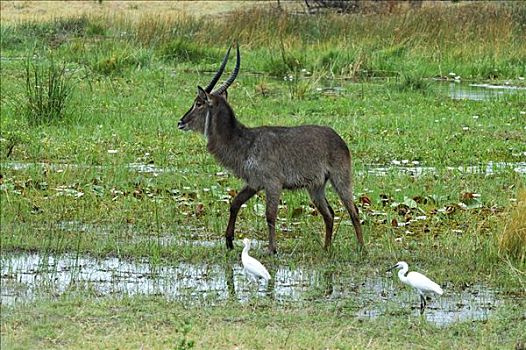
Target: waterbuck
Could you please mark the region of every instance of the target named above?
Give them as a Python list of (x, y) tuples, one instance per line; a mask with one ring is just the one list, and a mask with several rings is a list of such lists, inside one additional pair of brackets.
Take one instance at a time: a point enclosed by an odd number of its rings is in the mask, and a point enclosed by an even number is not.
[(227, 81), (216, 90), (211, 92), (223, 72), (230, 52), (229, 48), (218, 70), (209, 85), (204, 89), (198, 86), (197, 96), (192, 106), (179, 121), (178, 128), (203, 133), (207, 140), (207, 148), (220, 164), (231, 170), (235, 175), (245, 181), (245, 185), (232, 201), (230, 208), (230, 215), (226, 233), (226, 246), (233, 250), (234, 229), (239, 208), (259, 191), (264, 190), (266, 194), (266, 216), (269, 238), (269, 253), (276, 253), (275, 226), (280, 195), (283, 189), (307, 189), (314, 204), (323, 217), (325, 225), (325, 250), (330, 247), (332, 239), (334, 213), (325, 196), (325, 185), (329, 180), (350, 214), (360, 248), (364, 245), (358, 211), (353, 202), (351, 175), (351, 157), (347, 145), (333, 129), (324, 126), (308, 125), (293, 127), (266, 126), (249, 128), (239, 122), (227, 100), (227, 90), (237, 76), (240, 66), (240, 54), (237, 46), (237, 60), (235, 68)]

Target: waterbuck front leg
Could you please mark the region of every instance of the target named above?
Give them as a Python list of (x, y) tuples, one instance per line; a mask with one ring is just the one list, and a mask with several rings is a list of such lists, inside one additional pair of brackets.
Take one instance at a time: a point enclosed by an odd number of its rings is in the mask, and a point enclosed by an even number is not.
[(324, 221), (326, 230), (324, 247), (326, 251), (331, 247), (334, 219), (334, 212), (327, 200), (325, 194), (325, 189), (323, 186), (318, 188), (313, 189), (309, 189), (309, 194), (314, 204), (322, 216)]
[(276, 242), (275, 235), (275, 225), (277, 217), (278, 208), (280, 195), (281, 195), (281, 187), (277, 188), (266, 188), (266, 219), (268, 227), (269, 241), (268, 254), (276, 254), (277, 252)]
[(237, 215), (242, 205), (255, 195), (258, 192), (249, 186), (245, 186), (234, 198), (231, 204), (230, 209), (230, 215), (228, 224), (225, 235), (226, 239), (226, 245), (229, 250), (234, 248), (233, 244), (235, 224), (237, 217)]

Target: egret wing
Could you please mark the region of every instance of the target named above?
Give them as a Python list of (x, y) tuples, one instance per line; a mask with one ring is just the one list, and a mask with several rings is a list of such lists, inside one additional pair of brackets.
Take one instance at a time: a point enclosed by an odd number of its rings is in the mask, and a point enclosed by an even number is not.
[(258, 277), (268, 280), (271, 278), (269, 273), (267, 269), (257, 260), (255, 258), (248, 256), (246, 256), (243, 260), (243, 264), (245, 269), (250, 273)]
[(443, 290), (438, 284), (434, 282), (424, 275), (420, 273), (416, 272), (410, 272), (407, 276), (409, 285), (418, 290), (424, 293), (430, 292), (434, 292), (440, 295), (443, 295)]

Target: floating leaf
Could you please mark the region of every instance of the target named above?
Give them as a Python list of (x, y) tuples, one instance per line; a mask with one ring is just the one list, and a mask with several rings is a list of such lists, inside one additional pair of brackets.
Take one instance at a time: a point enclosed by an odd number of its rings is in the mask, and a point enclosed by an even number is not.
[(430, 195), (432, 196), (427, 195), (425, 196), (415, 196), (412, 198), (416, 203), (421, 204), (435, 203), (437, 199), (436, 196)]
[(304, 213), (304, 211), (303, 207), (296, 207), (298, 208), (294, 208), (291, 215), (292, 218), (296, 218), (300, 216)]
[(404, 216), (408, 213), (410, 209), (407, 205), (403, 203), (393, 202), (391, 205), (391, 206), (398, 214), (399, 215)]
[(472, 209), (481, 208), (482, 206), (481, 199), (481, 195), (477, 193), (469, 192), (464, 192), (461, 196), (461, 203), (459, 203), (463, 208), (464, 209)]
[(389, 195), (385, 194), (380, 194), (380, 200), (383, 206), (387, 206), (388, 205), (392, 202), (392, 198)]
[(56, 188), (57, 194), (57, 196), (68, 196), (78, 198), (82, 197), (84, 194), (83, 192), (70, 188), (66, 186), (60, 186)]
[(96, 195), (100, 197), (104, 195), (104, 187), (99, 185), (92, 185), (92, 190)]
[(454, 213), (457, 209), (461, 209), (460, 208), (458, 205), (454, 204), (452, 205), (448, 205), (444, 207), (437, 209), (436, 212), (448, 215)]
[(196, 217), (199, 217), (203, 215), (205, 211), (204, 206), (202, 203), (200, 203), (196, 206), (195, 213)]
[(254, 204), (253, 208), (255, 215), (262, 217), (266, 216), (265, 215), (265, 206), (261, 203), (257, 203), (255, 204)]
[(363, 195), (359, 197), (359, 203), (363, 205), (361, 206), (370, 206), (371, 204), (371, 200), (368, 196), (364, 195)]
[(118, 190), (114, 188), (112, 188), (111, 191), (111, 195), (115, 197), (120, 195), (124, 195), (125, 193), (122, 191)]
[(465, 192), (461, 194), (462, 201), (469, 200), (480, 197), (480, 194), (475, 193), (471, 192)]
[(409, 208), (414, 209), (418, 208), (418, 206), (417, 202), (413, 199), (408, 197), (404, 197), (404, 199), (403, 204), (404, 204), (409, 207)]

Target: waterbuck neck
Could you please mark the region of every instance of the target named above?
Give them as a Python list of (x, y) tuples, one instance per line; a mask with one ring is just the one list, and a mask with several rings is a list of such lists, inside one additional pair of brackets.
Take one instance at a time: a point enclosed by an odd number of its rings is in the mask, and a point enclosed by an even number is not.
[(251, 143), (251, 136), (250, 129), (246, 127), (238, 121), (230, 107), (226, 105), (216, 110), (211, 110), (206, 119), (205, 126), (205, 135), (208, 141), (207, 146), (208, 151), (224, 166), (234, 171), (234, 173), (238, 174), (246, 157), (246, 153)]

